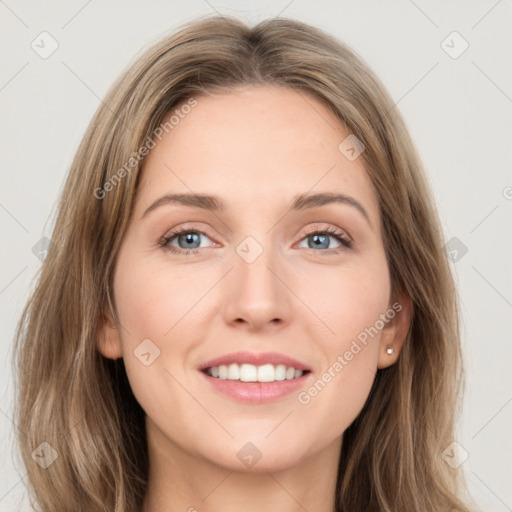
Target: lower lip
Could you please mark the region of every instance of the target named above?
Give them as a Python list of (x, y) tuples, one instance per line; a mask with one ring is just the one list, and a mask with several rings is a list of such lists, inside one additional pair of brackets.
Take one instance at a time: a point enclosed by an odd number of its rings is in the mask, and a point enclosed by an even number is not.
[(300, 377), (288, 380), (270, 382), (266, 383), (254, 382), (245, 382), (233, 380), (215, 378), (208, 375), (203, 372), (200, 372), (203, 376), (215, 390), (223, 394), (231, 397), (241, 402), (250, 403), (263, 403), (275, 400), (299, 390), (304, 384), (306, 380), (312, 373), (305, 374)]

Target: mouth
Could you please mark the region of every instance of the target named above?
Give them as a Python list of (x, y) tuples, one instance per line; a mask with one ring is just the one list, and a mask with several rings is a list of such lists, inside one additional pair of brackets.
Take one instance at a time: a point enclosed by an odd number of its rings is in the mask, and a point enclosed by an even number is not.
[(310, 370), (304, 370), (282, 364), (275, 365), (270, 363), (258, 366), (246, 363), (242, 364), (232, 363), (231, 364), (208, 367), (202, 370), (207, 375), (216, 379), (245, 382), (253, 382), (266, 383), (296, 379), (308, 374)]
[(302, 363), (283, 354), (271, 353), (261, 353), (257, 354), (245, 352), (238, 352), (208, 362), (200, 366), (199, 370), (206, 380), (214, 390), (235, 399), (239, 402), (252, 403), (261, 403), (276, 400), (297, 390), (304, 385), (313, 371)]

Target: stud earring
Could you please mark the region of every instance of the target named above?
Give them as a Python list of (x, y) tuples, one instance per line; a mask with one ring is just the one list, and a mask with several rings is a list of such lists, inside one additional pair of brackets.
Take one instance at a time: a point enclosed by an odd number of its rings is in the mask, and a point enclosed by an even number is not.
[(388, 355), (392, 355), (394, 350), (392, 349), (394, 348), (388, 348), (387, 347), (386, 352)]

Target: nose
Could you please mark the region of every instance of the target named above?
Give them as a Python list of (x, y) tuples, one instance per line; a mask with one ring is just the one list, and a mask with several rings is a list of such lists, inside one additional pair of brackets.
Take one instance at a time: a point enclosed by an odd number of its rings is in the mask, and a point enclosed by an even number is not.
[(279, 264), (279, 256), (269, 248), (265, 248), (261, 254), (253, 261), (245, 258), (236, 253), (233, 259), (234, 267), (225, 280), (225, 295), (226, 299), (224, 313), (226, 323), (252, 332), (256, 331), (280, 329), (290, 322), (292, 307), (292, 298), (293, 294), (287, 284), (287, 272), (283, 264)]

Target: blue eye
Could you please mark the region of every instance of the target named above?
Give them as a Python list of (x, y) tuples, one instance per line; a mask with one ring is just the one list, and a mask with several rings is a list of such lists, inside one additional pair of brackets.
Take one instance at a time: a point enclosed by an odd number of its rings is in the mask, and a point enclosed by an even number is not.
[[(201, 237), (206, 237), (209, 241), (209, 237), (201, 231), (188, 227), (176, 229), (163, 238), (160, 243), (164, 250), (177, 254), (187, 255), (194, 254), (198, 254), (200, 248), (209, 247), (206, 245), (201, 245)], [(352, 248), (352, 240), (344, 235), (344, 233), (335, 229), (329, 228), (326, 229), (313, 231), (305, 236), (301, 241), (307, 241), (307, 247), (322, 255), (339, 254), (341, 251), (340, 247), (347, 249)], [(330, 247), (330, 239), (335, 239), (339, 245), (335, 248)], [(173, 245), (175, 241), (179, 247)]]
[[(339, 249), (341, 246), (348, 249), (352, 247), (352, 241), (341, 232), (334, 229), (329, 228), (321, 231), (314, 231), (306, 236), (303, 240), (307, 240), (307, 247), (314, 250), (323, 249), (320, 253), (327, 254), (336, 254), (340, 252)], [(336, 247), (332, 248), (330, 246), (330, 239), (334, 239), (340, 244)], [(326, 251), (326, 249), (334, 249), (336, 250)]]
[[(191, 228), (181, 228), (172, 232), (164, 238), (160, 243), (164, 249), (174, 253), (187, 255), (190, 254), (196, 254), (200, 251), (195, 250), (201, 247), (201, 236), (208, 238), (206, 234), (200, 231), (189, 229)], [(175, 240), (178, 244), (178, 247), (171, 245)]]

